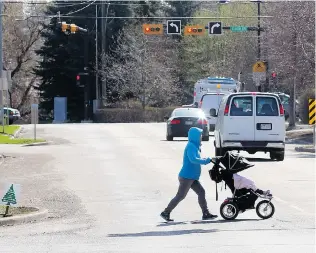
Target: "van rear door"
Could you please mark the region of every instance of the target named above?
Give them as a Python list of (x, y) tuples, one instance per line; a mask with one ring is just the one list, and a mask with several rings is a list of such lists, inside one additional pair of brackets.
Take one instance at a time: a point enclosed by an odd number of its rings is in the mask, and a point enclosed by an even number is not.
[(220, 104), (221, 101), (224, 96), (224, 94), (222, 93), (217, 93), (219, 94), (213, 93), (215, 94), (205, 94), (202, 99), (201, 102), (201, 108), (204, 112), (207, 117), (211, 116), (210, 115), (210, 109), (214, 108), (215, 110), (216, 108), (216, 113), (218, 113), (218, 111)]
[(223, 139), (230, 141), (253, 141), (255, 136), (254, 126), (255, 122), (254, 111), (254, 99), (252, 95), (233, 95), (228, 101), (224, 113), (224, 128)]
[(284, 141), (285, 135), (285, 126), (284, 111), (279, 99), (275, 96), (263, 95), (259, 95), (254, 99), (256, 99), (255, 128), (255, 141)]

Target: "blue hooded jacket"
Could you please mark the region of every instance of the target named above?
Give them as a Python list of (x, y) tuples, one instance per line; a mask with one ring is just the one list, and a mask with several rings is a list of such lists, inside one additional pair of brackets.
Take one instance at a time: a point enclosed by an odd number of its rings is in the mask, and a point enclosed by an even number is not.
[(183, 165), (181, 170), (179, 174), (180, 177), (188, 179), (198, 180), (201, 174), (201, 165), (205, 165), (209, 163), (210, 159), (209, 158), (205, 159), (201, 158), (200, 155), (200, 151), (201, 139), (202, 130), (198, 128), (194, 127), (191, 127), (188, 133), (188, 140), (189, 140), (184, 151), (183, 161)]

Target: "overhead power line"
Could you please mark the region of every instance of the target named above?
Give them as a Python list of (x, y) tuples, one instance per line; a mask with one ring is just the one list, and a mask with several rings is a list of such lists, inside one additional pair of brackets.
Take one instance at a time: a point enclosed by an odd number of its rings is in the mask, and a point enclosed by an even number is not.
[(88, 4), (82, 8), (78, 10), (71, 12), (70, 12), (66, 14), (63, 15), (69, 15), (77, 13), (87, 8), (92, 5), (92, 4), (96, 2), (96, 0), (94, 0), (94, 1)]
[[(27, 17), (40, 18), (56, 18), (60, 17), (67, 18), (73, 18), (94, 19), (104, 19), (108, 18), (115, 19), (215, 19), (219, 20), (224, 19), (243, 19), (258, 18), (258, 16), (247, 16), (243, 17), (239, 16), (233, 17), (195, 17), (197, 16), (191, 17), (158, 17), (160, 16), (152, 17), (143, 16), (139, 17), (135, 16), (131, 16), (123, 17), (125, 16), (119, 17), (112, 16), (110, 17), (105, 17), (85, 16), (81, 16), (55, 15), (31, 15)], [(2, 16), (11, 17), (22, 17), (24, 16), (18, 15), (10, 15), (2, 14)], [(272, 18), (275, 16), (260, 16), (260, 18)]]

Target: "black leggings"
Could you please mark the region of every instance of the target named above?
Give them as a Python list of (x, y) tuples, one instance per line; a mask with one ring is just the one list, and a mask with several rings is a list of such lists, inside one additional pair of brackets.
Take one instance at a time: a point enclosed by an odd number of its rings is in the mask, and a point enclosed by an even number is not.
[(175, 197), (171, 200), (169, 204), (165, 210), (169, 212), (171, 212), (186, 196), (189, 190), (192, 189), (198, 196), (198, 201), (200, 206), (202, 210), (202, 212), (205, 212), (208, 208), (207, 209), (207, 204), (205, 196), (205, 191), (204, 189), (198, 180), (184, 179), (186, 178), (179, 177), (179, 186), (178, 191)]

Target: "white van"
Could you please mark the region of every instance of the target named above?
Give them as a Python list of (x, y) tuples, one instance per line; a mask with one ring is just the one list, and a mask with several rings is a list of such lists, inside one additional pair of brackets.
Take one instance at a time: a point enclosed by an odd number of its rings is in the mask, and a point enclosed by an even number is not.
[(270, 159), (284, 161), (285, 139), (285, 126), (284, 109), (279, 97), (271, 93), (265, 93), (244, 92), (240, 93), (234, 93), (226, 96), (222, 99), (217, 116), (214, 112), (210, 113), (217, 118), (214, 134), (215, 138), (214, 144), (217, 157), (226, 153), (226, 151), (233, 150), (244, 150), (251, 154), (253, 154), (259, 151), (270, 152)]
[(225, 96), (225, 93), (220, 93), (210, 92), (212, 93), (207, 93), (202, 96), (199, 106), (204, 112), (208, 120), (209, 125), (209, 129), (210, 131), (214, 131), (216, 122), (217, 121), (217, 117), (214, 117), (210, 116), (210, 110), (215, 109), (217, 115), (222, 98)]
[(237, 81), (232, 78), (218, 77), (209, 77), (197, 81), (194, 86), (194, 97), (193, 104), (198, 103), (200, 102), (203, 95), (207, 93), (214, 92), (220, 92), (229, 93), (238, 92), (239, 90), (239, 86)]

